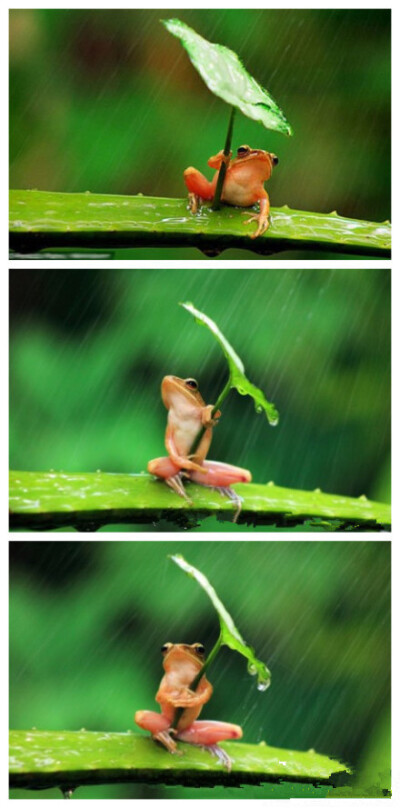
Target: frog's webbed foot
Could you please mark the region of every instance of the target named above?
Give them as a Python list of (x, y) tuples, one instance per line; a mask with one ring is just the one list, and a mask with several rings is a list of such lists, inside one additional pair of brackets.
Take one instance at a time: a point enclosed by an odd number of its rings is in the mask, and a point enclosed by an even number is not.
[(236, 510), (233, 517), (233, 523), (237, 523), (240, 514), (242, 509), (243, 498), (238, 495), (233, 489), (229, 487), (215, 487), (215, 490), (219, 491), (221, 495), (229, 498), (236, 506)]
[(200, 211), (201, 207), (201, 202), (202, 200), (200, 196), (193, 192), (189, 192), (188, 197), (188, 205), (189, 209), (192, 214), (196, 214)]
[(160, 743), (172, 754), (182, 755), (184, 753), (178, 749), (176, 741), (171, 737), (171, 732), (176, 734), (174, 730), (166, 730), (153, 734), (153, 739)]
[(184, 498), (188, 503), (188, 504), (193, 505), (192, 501), (187, 494), (183, 484), (183, 476), (181, 472), (175, 475), (165, 479), (166, 484), (172, 489), (180, 496)]
[(226, 751), (216, 744), (211, 745), (199, 744), (192, 744), (200, 748), (206, 750), (214, 757), (218, 759), (223, 767), (229, 772), (231, 771), (232, 767), (232, 762)]
[[(243, 224), (248, 224), (254, 221), (258, 222), (258, 227), (254, 233), (250, 235), (250, 238), (254, 239), (266, 232), (270, 224), (268, 215), (266, 215), (260, 211), (260, 213), (256, 213), (251, 215)], [(247, 215), (245, 212), (241, 215)]]

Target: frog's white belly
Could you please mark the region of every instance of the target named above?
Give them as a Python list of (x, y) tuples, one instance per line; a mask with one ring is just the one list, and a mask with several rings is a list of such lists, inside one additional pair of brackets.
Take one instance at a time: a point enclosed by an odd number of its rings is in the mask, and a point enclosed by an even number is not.
[(222, 201), (227, 202), (228, 204), (246, 207), (255, 204), (255, 198), (254, 189), (251, 191), (248, 182), (240, 183), (236, 181), (233, 177), (229, 177), (229, 180), (224, 187), (222, 197)]
[(187, 456), (189, 453), (196, 436), (201, 427), (201, 410), (193, 414), (185, 413), (180, 413), (179, 419), (170, 410), (168, 418), (171, 427), (173, 431), (173, 438), (176, 449), (181, 456)]

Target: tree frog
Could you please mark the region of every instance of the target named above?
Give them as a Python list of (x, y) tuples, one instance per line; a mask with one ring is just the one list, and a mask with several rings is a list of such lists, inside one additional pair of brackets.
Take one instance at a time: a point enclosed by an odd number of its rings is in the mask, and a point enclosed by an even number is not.
[(263, 234), (269, 228), (269, 221), (270, 201), (263, 184), (271, 177), (273, 167), (279, 163), (277, 156), (261, 149), (252, 149), (247, 144), (238, 148), (236, 157), (232, 160), (232, 152), (228, 157), (221, 151), (216, 155), (209, 158), (208, 165), (217, 170), (212, 180), (208, 181), (204, 175), (193, 167), (188, 167), (184, 172), (184, 180), (189, 192), (189, 205), (192, 212), (197, 212), (201, 200), (212, 200), (215, 193), (219, 169), (224, 161), (228, 164), (222, 192), (221, 201), (234, 206), (247, 207), (259, 202), (260, 212), (251, 216), (245, 223), (256, 221), (258, 226), (255, 232), (251, 235), (253, 239)]
[[(161, 713), (147, 710), (136, 711), (135, 721), (138, 726), (151, 732), (153, 738), (161, 743), (173, 754), (183, 754), (178, 750), (175, 738), (192, 744), (205, 746), (230, 770), (231, 762), (226, 752), (216, 745), (219, 741), (237, 739), (241, 738), (243, 733), (240, 726), (218, 721), (196, 720), (201, 712), (203, 705), (207, 703), (211, 697), (213, 688), (204, 674), (194, 692), (190, 686), (204, 664), (204, 647), (201, 643), (187, 644), (175, 644), (168, 642), (162, 646), (164, 675), (155, 698), (161, 707)], [(176, 708), (184, 708), (176, 729), (172, 729)]]
[[(220, 492), (232, 498), (240, 509), (241, 500), (229, 486), (235, 482), (251, 482), (251, 473), (247, 470), (225, 463), (206, 460), (212, 437), (212, 430), (221, 414), (218, 410), (212, 418), (213, 405), (206, 405), (199, 391), (197, 381), (192, 378), (184, 379), (169, 375), (162, 380), (161, 391), (163, 401), (168, 411), (168, 415), (165, 442), (169, 457), (160, 457), (148, 462), (148, 472), (163, 479), (177, 493), (191, 503), (183, 486), (182, 475), (202, 485), (218, 488)], [(202, 426), (207, 427), (194, 456), (190, 456), (190, 450), (197, 435)]]

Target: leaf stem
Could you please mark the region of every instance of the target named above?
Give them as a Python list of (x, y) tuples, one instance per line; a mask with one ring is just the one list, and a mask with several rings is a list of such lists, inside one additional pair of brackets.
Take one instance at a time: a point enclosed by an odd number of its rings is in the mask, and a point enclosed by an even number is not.
[[(218, 639), (204, 663), (199, 672), (189, 687), (192, 691), (196, 691), (199, 683), (205, 672), (209, 666), (215, 658), (222, 644), (222, 635), (220, 632)], [(181, 707), (176, 709), (174, 719), (171, 725), (171, 729), (176, 729), (180, 719), (185, 709)]]
[[(220, 407), (231, 389), (231, 378), (230, 376), (225, 386), (221, 392), (212, 410), (212, 418)], [(194, 455), (196, 452), (203, 436), (207, 428), (203, 426), (198, 432), (190, 450), (190, 455)]]
[[(220, 208), (220, 203), (223, 185), (227, 168), (227, 163), (223, 161), (220, 168), (214, 197), (211, 208), (214, 212)], [(235, 112), (235, 107), (232, 106), (224, 149), (224, 156), (229, 157), (231, 148), (231, 144)]]

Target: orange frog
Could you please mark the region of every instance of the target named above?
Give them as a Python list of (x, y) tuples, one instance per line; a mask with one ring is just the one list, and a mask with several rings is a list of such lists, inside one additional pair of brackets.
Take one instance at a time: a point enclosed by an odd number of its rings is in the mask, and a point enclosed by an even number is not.
[(250, 238), (255, 238), (264, 233), (269, 228), (269, 218), (270, 204), (268, 195), (264, 187), (264, 182), (271, 177), (273, 167), (278, 164), (278, 158), (273, 154), (260, 149), (251, 149), (247, 144), (238, 148), (236, 158), (231, 159), (232, 153), (226, 157), (222, 151), (208, 160), (208, 165), (217, 170), (212, 180), (208, 181), (204, 175), (193, 167), (188, 167), (184, 172), (184, 180), (189, 192), (189, 202), (190, 208), (193, 213), (197, 212), (201, 200), (212, 200), (215, 193), (219, 169), (224, 161), (227, 165), (226, 174), (223, 186), (221, 201), (234, 206), (247, 207), (259, 202), (260, 212), (251, 216), (245, 223), (256, 221), (259, 225)]
[[(225, 722), (206, 720), (196, 721), (203, 707), (211, 697), (213, 689), (204, 674), (201, 679), (195, 692), (190, 687), (203, 665), (204, 659), (204, 646), (197, 642), (191, 645), (166, 643), (162, 648), (164, 674), (155, 698), (161, 707), (161, 713), (145, 710), (136, 712), (135, 721), (138, 726), (151, 732), (153, 738), (165, 746), (171, 753), (182, 754), (177, 748), (176, 739), (193, 744), (207, 747), (211, 753), (217, 756), (230, 771), (231, 762), (226, 752), (216, 745), (219, 741), (242, 738), (242, 730), (239, 726)], [(179, 719), (176, 729), (172, 729), (176, 708), (183, 708), (183, 712)]]
[[(148, 463), (148, 471), (164, 480), (177, 493), (190, 502), (183, 485), (182, 475), (197, 483), (219, 489), (221, 493), (227, 495), (240, 507), (241, 500), (230, 488), (231, 484), (239, 482), (251, 482), (251, 475), (249, 471), (226, 463), (206, 460), (212, 437), (212, 430), (221, 414), (218, 410), (212, 418), (213, 405), (206, 405), (199, 391), (197, 381), (191, 378), (185, 379), (170, 375), (164, 377), (161, 387), (162, 399), (168, 411), (168, 416), (165, 440), (168, 456), (154, 459)], [(190, 450), (202, 425), (206, 428), (195, 454), (191, 455)]]

